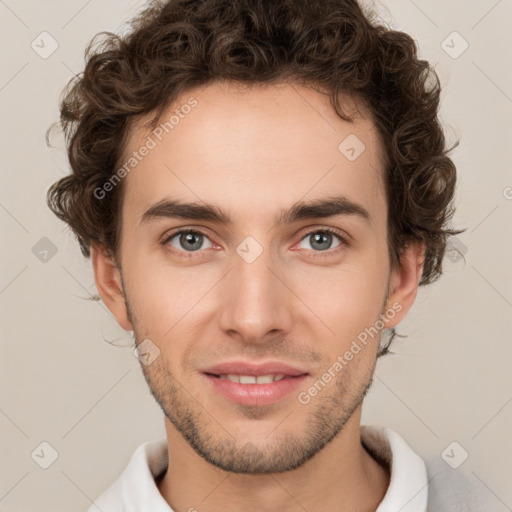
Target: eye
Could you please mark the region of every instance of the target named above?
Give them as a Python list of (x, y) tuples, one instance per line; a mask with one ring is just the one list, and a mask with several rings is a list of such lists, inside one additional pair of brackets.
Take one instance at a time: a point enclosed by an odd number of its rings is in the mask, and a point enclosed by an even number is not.
[[(191, 257), (193, 253), (201, 252), (201, 249), (206, 249), (214, 247), (213, 243), (206, 234), (200, 231), (191, 229), (182, 229), (165, 238), (162, 245), (172, 252), (179, 256), (186, 257)], [(347, 240), (341, 233), (331, 228), (315, 229), (304, 235), (298, 245), (303, 244), (305, 241), (309, 247), (302, 247), (317, 253), (327, 252), (329, 256), (338, 252), (344, 247), (350, 245)], [(338, 244), (332, 247), (333, 239), (338, 239)], [(318, 256), (324, 256), (319, 253)]]
[[(335, 249), (343, 245), (347, 246), (349, 245), (344, 237), (337, 231), (333, 229), (318, 229), (308, 233), (301, 239), (301, 243), (307, 240), (309, 247), (305, 248), (317, 252), (323, 252), (332, 250), (333, 238), (337, 238), (340, 242), (335, 247)], [(338, 251), (330, 251), (334, 253)]]
[[(177, 252), (196, 252), (201, 249), (214, 247), (212, 243), (206, 235), (199, 231), (187, 229), (176, 232), (164, 240), (163, 245), (169, 245)], [(208, 241), (211, 244), (207, 247), (203, 247), (204, 241)]]

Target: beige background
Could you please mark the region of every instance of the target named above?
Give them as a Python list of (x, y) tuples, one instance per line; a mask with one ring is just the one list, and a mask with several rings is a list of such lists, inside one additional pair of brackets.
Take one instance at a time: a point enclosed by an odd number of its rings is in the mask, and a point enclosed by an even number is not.
[[(75, 241), (46, 207), (45, 190), (68, 170), (62, 143), (55, 149), (47, 149), (43, 133), (58, 116), (57, 103), (62, 86), (83, 67), (83, 50), (92, 36), (102, 30), (117, 31), (143, 2), (129, 1), (70, 0), (66, 1), (4, 0), (0, 1), (0, 31), (2, 38), (0, 86), (1, 154), (0, 220), (2, 231), (0, 285), (1, 322), (0, 381), (0, 511), (82, 511), (121, 473), (134, 449), (143, 442), (164, 435), (162, 414), (150, 395), (130, 346), (131, 337), (120, 329), (102, 303), (85, 300), (95, 290), (90, 262), (82, 257)], [(434, 64), (443, 84), (442, 120), (447, 126), (449, 140), (461, 139), (461, 144), (452, 154), (459, 171), (456, 226), (469, 228), (456, 239), (465, 254), (466, 263), (451, 252), (445, 263), (446, 273), (439, 282), (421, 291), (414, 307), (398, 331), (410, 337), (394, 341), (394, 354), (379, 361), (373, 388), (365, 403), (363, 423), (388, 426), (398, 431), (421, 456), (448, 474), (463, 476), (487, 498), (493, 512), (512, 510), (511, 464), (512, 388), (511, 384), (512, 272), (512, 179), (511, 166), (512, 59), (511, 0), (452, 1), (394, 0), (378, 3), (382, 15), (398, 29), (408, 31), (419, 43), (422, 56)], [(58, 42), (58, 49), (45, 60), (31, 48), (31, 43), (45, 30)], [(45, 440), (58, 452), (58, 459), (47, 469), (42, 469), (30, 456)], [(448, 55), (440, 44), (455, 30), (470, 44), (467, 50), (455, 59)], [(450, 469), (440, 455), (453, 440), (458, 442), (453, 455), (459, 459), (465, 449), (470, 457), (457, 469)], [(58, 252), (43, 263), (36, 255), (42, 237), (50, 239)], [(464, 41), (453, 34), (447, 41), (457, 53)], [(119, 347), (105, 343), (104, 338), (114, 341)]]

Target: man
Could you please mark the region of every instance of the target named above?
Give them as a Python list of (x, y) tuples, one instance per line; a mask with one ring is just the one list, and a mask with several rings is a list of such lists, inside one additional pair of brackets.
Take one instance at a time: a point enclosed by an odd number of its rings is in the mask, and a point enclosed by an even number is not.
[(372, 23), (355, 0), (300, 1), (174, 0), (164, 4), (153, 3), (132, 22), (131, 32), (122, 38), (111, 34), (94, 53), (89, 47), (85, 72), (69, 87), (60, 108), (73, 173), (53, 185), (48, 194), (50, 208), (74, 230), (84, 255), (92, 258), (96, 284), (102, 299), (124, 330), (133, 331), (144, 376), (165, 417), (166, 439), (139, 446), (122, 475), (89, 509), (106, 511), (311, 511), (406, 512), (427, 510), (428, 476), (424, 461), (392, 429), (360, 425), (361, 409), (379, 356), (385, 354), (397, 326), (414, 303), (418, 288), (438, 279), (448, 235), (461, 232), (448, 229), (456, 178), (437, 116), (440, 89), (436, 74), (418, 57), (411, 37)]

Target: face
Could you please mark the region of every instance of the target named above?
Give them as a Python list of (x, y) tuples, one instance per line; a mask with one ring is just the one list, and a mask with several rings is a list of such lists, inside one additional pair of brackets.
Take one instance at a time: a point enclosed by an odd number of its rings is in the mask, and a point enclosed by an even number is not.
[[(137, 344), (144, 342), (150, 364), (141, 364), (148, 386), (171, 424), (205, 460), (227, 471), (251, 473), (278, 472), (296, 468), (319, 452), (338, 433), (358, 408), (371, 382), (382, 330), (398, 323), (414, 299), (417, 267), (407, 281), (390, 272), (387, 243), (387, 212), (383, 178), (383, 161), (377, 130), (362, 109), (352, 125), (338, 117), (324, 94), (299, 86), (285, 84), (245, 88), (218, 82), (186, 92), (162, 118), (167, 122), (176, 108), (182, 115), (172, 129), (150, 132), (140, 123), (133, 128), (125, 153), (126, 159), (143, 146), (153, 146), (124, 179), (120, 273), (111, 265), (113, 280), (119, 284), (119, 297), (108, 287), (105, 261), (97, 250), (93, 254), (98, 291), (124, 328), (134, 331)], [(358, 107), (346, 98), (347, 107)]]

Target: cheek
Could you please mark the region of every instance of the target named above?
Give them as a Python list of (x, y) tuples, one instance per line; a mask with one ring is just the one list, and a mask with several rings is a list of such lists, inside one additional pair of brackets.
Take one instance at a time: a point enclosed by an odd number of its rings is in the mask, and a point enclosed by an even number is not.
[(139, 328), (145, 336), (152, 336), (162, 344), (166, 344), (167, 340), (177, 336), (182, 336), (183, 330), (197, 314), (201, 310), (202, 304), (201, 297), (206, 296), (218, 279), (211, 269), (206, 271), (206, 267), (180, 267), (162, 262), (161, 258), (157, 261), (153, 261), (150, 257), (133, 252), (123, 261), (123, 271), (125, 275), (127, 293), (132, 311), (136, 317)]
[(383, 259), (368, 257), (354, 262), (342, 264), (338, 267), (332, 267), (301, 274), (295, 277), (293, 288), (306, 305), (312, 309), (310, 324), (315, 323), (326, 327), (324, 341), (325, 350), (331, 353), (339, 353), (367, 328), (373, 326), (381, 313), (386, 293), (388, 270)]

